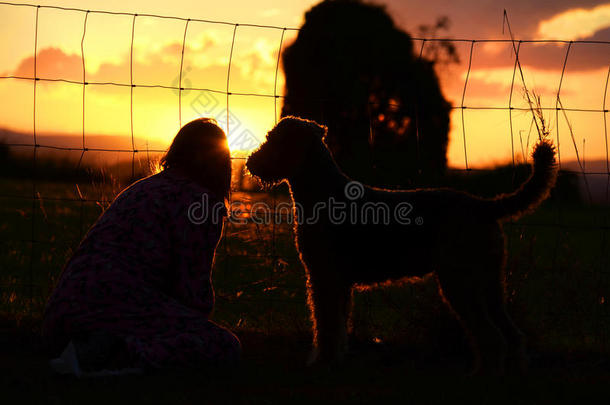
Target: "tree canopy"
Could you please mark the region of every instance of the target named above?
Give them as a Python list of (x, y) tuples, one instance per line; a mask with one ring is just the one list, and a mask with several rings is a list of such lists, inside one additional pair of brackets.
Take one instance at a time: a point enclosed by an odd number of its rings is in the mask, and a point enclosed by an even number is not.
[(443, 97), (434, 68), (434, 62), (415, 54), (413, 42), (410, 35), (396, 26), (384, 7), (355, 0), (326, 0), (311, 8), (305, 15), (305, 21), (295, 41), (283, 51), (282, 65), (286, 76), (285, 95), (282, 116), (293, 115), (314, 120), (329, 127), (326, 141), (337, 162), (345, 173), (354, 179), (378, 186), (412, 186), (424, 183), (443, 174), (446, 164), (450, 104)]

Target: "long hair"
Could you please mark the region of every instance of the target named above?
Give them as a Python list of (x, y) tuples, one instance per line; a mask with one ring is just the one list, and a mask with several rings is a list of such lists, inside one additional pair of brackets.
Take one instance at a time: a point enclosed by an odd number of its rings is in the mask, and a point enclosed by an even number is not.
[(231, 177), (231, 160), (226, 135), (213, 118), (200, 118), (192, 121), (182, 127), (177, 134), (168, 150), (162, 157), (159, 162), (163, 169), (178, 168), (184, 171), (192, 178), (210, 190), (219, 198), (228, 199), (230, 193)]

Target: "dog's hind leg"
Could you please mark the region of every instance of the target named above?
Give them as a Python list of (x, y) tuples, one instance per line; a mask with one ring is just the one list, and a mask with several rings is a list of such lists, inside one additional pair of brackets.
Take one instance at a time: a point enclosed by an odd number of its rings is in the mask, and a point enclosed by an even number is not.
[(323, 280), (310, 279), (310, 304), (312, 312), (314, 325), (314, 346), (312, 354), (308, 362), (309, 364), (320, 363), (329, 363), (342, 360), (347, 350), (348, 326), (349, 315), (351, 308), (351, 285), (340, 281), (333, 277), (324, 277)]
[(470, 338), (474, 353), (475, 360), (472, 374), (493, 375), (503, 375), (507, 343), (501, 331), (494, 323), (488, 311), (485, 293), (485, 285), (481, 281), (479, 272), (474, 270), (467, 270), (454, 268), (441, 272), (438, 277), (442, 296), (456, 314), (464, 327)]
[(526, 374), (529, 362), (526, 351), (526, 339), (524, 334), (513, 322), (506, 309), (504, 279), (503, 280), (502, 263), (486, 274), (486, 277), (488, 285), (486, 289), (486, 302), (489, 315), (493, 323), (498, 326), (505, 338), (508, 344), (508, 348), (507, 367), (522, 374)]
[(528, 360), (526, 352), (526, 341), (525, 336), (513, 322), (506, 310), (506, 298), (504, 269), (506, 260), (505, 237), (501, 227), (497, 225), (490, 229), (486, 243), (487, 255), (481, 259), (481, 267), (480, 280), (483, 285), (487, 309), (492, 322), (499, 328), (507, 342), (508, 346), (507, 368), (522, 374), (527, 372)]

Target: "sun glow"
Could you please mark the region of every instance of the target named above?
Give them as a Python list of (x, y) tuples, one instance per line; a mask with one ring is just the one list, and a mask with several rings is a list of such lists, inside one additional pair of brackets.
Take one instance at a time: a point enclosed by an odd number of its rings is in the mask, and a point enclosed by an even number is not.
[[(166, 149), (182, 124), (199, 117), (214, 117), (227, 134), (232, 155), (241, 156), (257, 147), (279, 118), (283, 91), (284, 79), (281, 66), (276, 77), (280, 39), (285, 48), (295, 38), (296, 32), (267, 28), (240, 26), (234, 31), (233, 25), (190, 22), (185, 36), (184, 21), (139, 16), (135, 23), (133, 51), (130, 46), (132, 17), (89, 14), (84, 38), (82, 13), (40, 9), (37, 76), (48, 79), (66, 79), (75, 83), (37, 81), (36, 128), (39, 134), (60, 133), (75, 135), (117, 135), (129, 140), (133, 134), (137, 148)], [(526, 154), (520, 147), (520, 135), (526, 139), (530, 130), (531, 115), (516, 109), (512, 115), (513, 133), (511, 138), (509, 113), (505, 110), (453, 109), (447, 159), (451, 166), (482, 166), (511, 160), (511, 153)], [(443, 92), (454, 106), (459, 106), (462, 98), (467, 107), (508, 107), (514, 59), (509, 44), (487, 43), (476, 46), (466, 89), (466, 66), (463, 62), (448, 74), (440, 73)], [(562, 83), (561, 100), (566, 107), (600, 110), (602, 106), (602, 89), (608, 68), (588, 67), (590, 54), (578, 54), (585, 48), (573, 46)], [(0, 44), (0, 74), (32, 78), (34, 67), (33, 49), (34, 31), (31, 26), (34, 9), (4, 7), (6, 25), (1, 29), (20, 35)], [(532, 45), (522, 44), (521, 59), (528, 89), (538, 91), (547, 107), (554, 108), (565, 52), (554, 45)], [(538, 34), (546, 38), (573, 39), (587, 37), (610, 25), (610, 4), (588, 9), (571, 9), (539, 23)], [(0, 112), (0, 120), (6, 127), (28, 133), (33, 129), (33, 80), (1, 79), (0, 94), (8, 102)], [(581, 145), (585, 139), (590, 158), (604, 157), (603, 114), (570, 112), (576, 142)], [(270, 8), (255, 17), (263, 20), (275, 18), (274, 24), (295, 25), (285, 9)], [(524, 107), (520, 80), (516, 79), (512, 101), (512, 107)], [(552, 130), (560, 129), (562, 136), (569, 137), (564, 118), (557, 124), (555, 114), (550, 113)], [(558, 57), (552, 60), (537, 55), (554, 47)], [(573, 157), (570, 141), (563, 144), (562, 157)], [(289, 14), (300, 18), (307, 4)], [(467, 56), (468, 49), (458, 46), (458, 51)], [(86, 147), (95, 147), (87, 138)], [(131, 79), (136, 86), (130, 91)]]

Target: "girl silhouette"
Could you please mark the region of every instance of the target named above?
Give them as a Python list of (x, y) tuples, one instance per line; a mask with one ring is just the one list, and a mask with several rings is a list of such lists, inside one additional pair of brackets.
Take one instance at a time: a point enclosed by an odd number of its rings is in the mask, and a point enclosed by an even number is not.
[[(56, 354), (65, 348), (62, 357), (53, 363), (56, 369), (67, 368), (72, 372), (134, 368), (138, 369), (232, 364), (238, 360), (241, 349), (238, 337), (208, 319), (214, 305), (214, 294), (211, 282), (211, 271), (226, 212), (224, 202), (230, 193), (231, 163), (226, 136), (214, 120), (202, 118), (186, 124), (178, 133), (161, 161), (162, 172), (136, 182), (121, 192), (91, 228), (65, 267), (46, 307), (43, 324), (43, 336), (48, 345)], [(197, 220), (193, 220), (191, 213), (193, 206), (198, 210)]]

